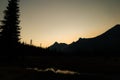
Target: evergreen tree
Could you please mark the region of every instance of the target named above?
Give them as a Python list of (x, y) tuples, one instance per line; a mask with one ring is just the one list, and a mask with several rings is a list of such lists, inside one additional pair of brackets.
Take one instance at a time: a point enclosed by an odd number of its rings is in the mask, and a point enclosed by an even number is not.
[(5, 11), (4, 12), (5, 16), (4, 14), (4, 20), (0, 21), (2, 22), (2, 25), (0, 27), (0, 40), (1, 44), (3, 44), (5, 46), (12, 47), (16, 47), (18, 44), (20, 40), (20, 30), (19, 21), (20, 23), (19, 18), (19, 8), (18, 4), (19, 0), (8, 0), (8, 2), (9, 2), (7, 7)]

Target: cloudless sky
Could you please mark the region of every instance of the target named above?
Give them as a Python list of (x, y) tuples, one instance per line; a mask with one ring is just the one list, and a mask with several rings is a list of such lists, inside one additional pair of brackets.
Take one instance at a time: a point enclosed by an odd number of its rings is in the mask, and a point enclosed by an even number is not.
[[(21, 21), (20, 26), (22, 27), (21, 32), (21, 41), (23, 42), (30, 43), (31, 38), (33, 40), (33, 44), (38, 46), (42, 43), (42, 47), (47, 47), (57, 41), (57, 42), (70, 44), (71, 42), (76, 41), (81, 37), (84, 38), (89, 38), (94, 37), (101, 34), (115, 25), (120, 23), (120, 0), (20, 0), (20, 19)], [(8, 3), (7, 0), (0, 0), (0, 20), (3, 20), (3, 15), (4, 17), (3, 11), (5, 10)]]

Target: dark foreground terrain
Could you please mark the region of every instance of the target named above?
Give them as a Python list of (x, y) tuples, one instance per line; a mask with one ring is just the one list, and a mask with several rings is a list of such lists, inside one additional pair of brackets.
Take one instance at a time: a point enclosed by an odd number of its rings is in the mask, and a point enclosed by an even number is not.
[[(0, 80), (94, 80), (101, 80), (105, 79), (114, 80), (120, 80), (120, 61), (119, 56), (117, 57), (110, 57), (110, 56), (106, 58), (107, 57), (95, 57), (71, 56), (67, 57), (63, 56), (27, 56), (16, 58), (9, 59), (8, 56), (5, 60), (5, 56), (4, 56), (0, 58), (1, 59), (0, 70)], [(37, 68), (42, 69), (49, 68), (51, 67), (57, 69), (66, 70), (70, 70), (81, 73), (79, 74), (68, 74), (56, 73), (52, 71), (46, 71), (46, 72), (27, 69), (28, 68)]]
[(43, 72), (39, 72), (31, 70), (27, 70), (24, 68), (12, 66), (3, 66), (1, 67), (0, 68), (0, 80), (101, 80), (105, 79), (106, 80), (106, 79), (113, 80), (119, 80), (120, 78), (120, 74), (116, 73), (118, 74), (111, 73), (113, 74), (96, 73), (90, 73), (92, 74), (88, 73), (82, 73), (79, 75), (75, 74), (77, 75), (63, 74), (58, 74), (51, 72), (53, 71)]

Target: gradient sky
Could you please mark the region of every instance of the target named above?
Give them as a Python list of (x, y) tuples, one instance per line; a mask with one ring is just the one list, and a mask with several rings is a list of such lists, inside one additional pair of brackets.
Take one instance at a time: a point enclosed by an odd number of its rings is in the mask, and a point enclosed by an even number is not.
[[(21, 32), (21, 41), (23, 41), (27, 43), (30, 43), (31, 38), (33, 40), (33, 44), (39, 46), (41, 42), (42, 46), (43, 47), (47, 47), (57, 41), (57, 42), (61, 43), (67, 43), (69, 44), (74, 41), (77, 41), (80, 37), (85, 38), (89, 38), (94, 37), (104, 32), (115, 25), (120, 23), (120, 0), (21, 0), (20, 3), (20, 19), (21, 21), (20, 26), (22, 27)], [(4, 19), (3, 18), (3, 10), (5, 10), (7, 5), (7, 0), (0, 0), (0, 20)]]

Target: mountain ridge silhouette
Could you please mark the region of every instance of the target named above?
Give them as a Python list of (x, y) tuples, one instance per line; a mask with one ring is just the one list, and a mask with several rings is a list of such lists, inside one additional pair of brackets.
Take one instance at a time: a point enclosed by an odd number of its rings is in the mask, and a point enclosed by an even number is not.
[(79, 53), (83, 54), (83, 52), (86, 56), (86, 53), (91, 55), (94, 54), (94, 55), (97, 54), (102, 54), (106, 53), (108, 56), (108, 53), (113, 55), (114, 54), (119, 54), (120, 52), (120, 24), (118, 24), (116, 25), (105, 32), (93, 38), (79, 38), (79, 40), (76, 40), (78, 41), (72, 43), (68, 45), (67, 44), (63, 46), (64, 45), (61, 45), (66, 43), (54, 44), (49, 47), (50, 50), (55, 50), (59, 52), (60, 51), (66, 53), (77, 54), (81, 54)]

